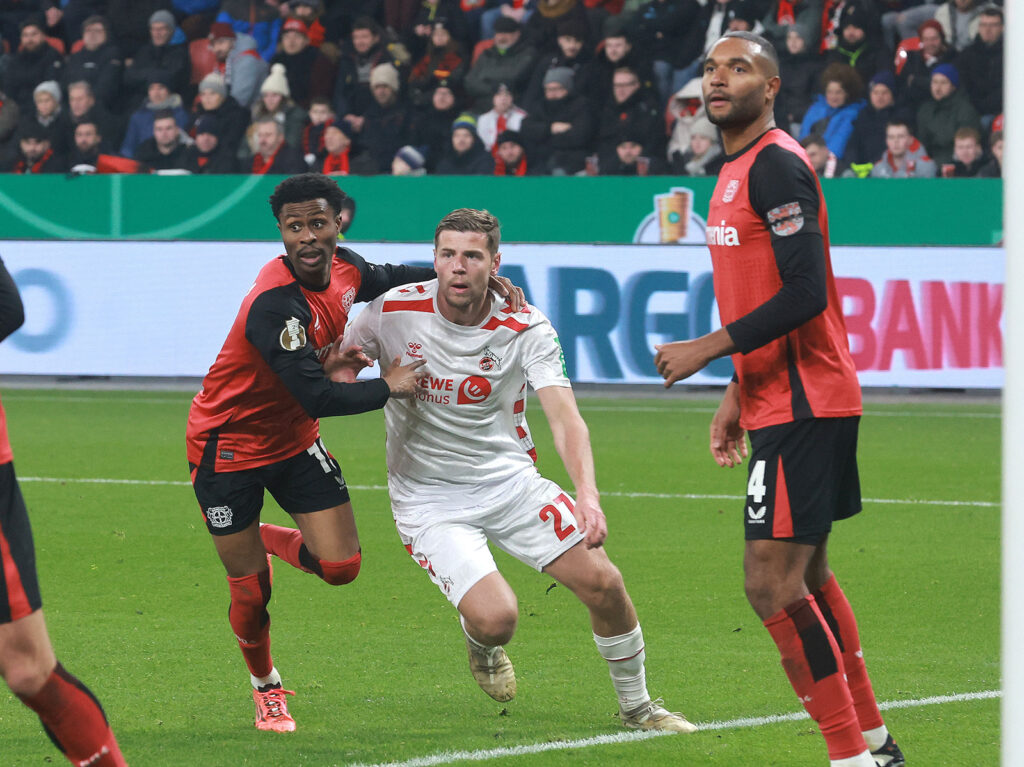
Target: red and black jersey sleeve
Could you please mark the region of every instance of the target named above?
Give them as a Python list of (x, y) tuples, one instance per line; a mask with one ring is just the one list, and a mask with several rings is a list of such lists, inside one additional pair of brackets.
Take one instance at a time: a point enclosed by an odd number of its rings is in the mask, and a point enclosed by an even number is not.
[(381, 378), (349, 384), (332, 382), (326, 375), (308, 336), (313, 315), (298, 283), (291, 283), (266, 290), (254, 299), (250, 306), (245, 325), (245, 337), (311, 418), (356, 414), (383, 407), (389, 396), (388, 386)]
[(361, 277), (360, 287), (355, 298), (355, 302), (369, 302), (394, 287), (415, 282), (424, 282), (436, 278), (436, 273), (432, 268), (387, 264), (374, 264), (367, 261), (350, 249), (339, 247), (338, 256), (353, 265), (359, 270)]
[(728, 325), (727, 330), (742, 354), (746, 354), (790, 332), (825, 310), (828, 301), (825, 244), (818, 218), (821, 203), (816, 179), (803, 159), (786, 148), (773, 144), (763, 148), (751, 166), (749, 176), (749, 198), (752, 207), (770, 233), (772, 248), (782, 284), (780, 289), (772, 298)]

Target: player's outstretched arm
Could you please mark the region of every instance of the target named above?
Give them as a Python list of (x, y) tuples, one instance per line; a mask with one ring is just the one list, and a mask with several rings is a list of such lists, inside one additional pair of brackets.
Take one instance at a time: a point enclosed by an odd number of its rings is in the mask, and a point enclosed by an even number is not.
[(654, 360), (658, 372), (665, 380), (665, 388), (669, 387), (677, 381), (687, 378), (698, 372), (715, 359), (734, 353), (738, 350), (728, 332), (724, 327), (693, 340), (678, 341), (654, 346), (657, 351)]
[(426, 371), (420, 370), (427, 361), (422, 359), (415, 360), (407, 365), (400, 367), (401, 357), (395, 357), (387, 371), (381, 376), (389, 388), (391, 398), (405, 399), (413, 396), (427, 375)]
[(731, 381), (726, 390), (723, 399), (710, 424), (710, 451), (713, 458), (719, 466), (731, 468), (742, 463), (743, 458), (747, 458), (748, 450), (743, 431), (739, 423), (740, 413), (739, 384), (735, 381)]
[(537, 394), (551, 429), (556, 449), (575, 487), (576, 503), (574, 514), (584, 535), (584, 543), (589, 549), (601, 546), (607, 536), (607, 523), (600, 505), (599, 493), (596, 484), (593, 456), (587, 426), (580, 414), (571, 387), (548, 386), (538, 390)]

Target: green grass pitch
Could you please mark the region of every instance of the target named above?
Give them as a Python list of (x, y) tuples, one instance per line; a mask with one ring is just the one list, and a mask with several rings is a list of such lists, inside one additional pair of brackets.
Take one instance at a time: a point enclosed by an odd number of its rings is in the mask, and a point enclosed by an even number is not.
[[(565, 589), (498, 552), (498, 564), (520, 597), (520, 627), (508, 649), (519, 676), (519, 698), (505, 705), (492, 702), (469, 676), (456, 614), (405, 553), (392, 526), (386, 493), (381, 414), (324, 420), (323, 436), (350, 481), (364, 555), (363, 573), (350, 587), (333, 587), (278, 563), (272, 603), (274, 660), (296, 697), (289, 702), (299, 730), (288, 736), (254, 730), (248, 676), (226, 618), (228, 589), (187, 480), (183, 443), (188, 393), (8, 390), (3, 393), (18, 474), (32, 515), (47, 619), (60, 659), (101, 697), (131, 765), (330, 767), (334, 765), (401, 763), (450, 751), (478, 751), (616, 735), (615, 702), (605, 666), (593, 647), (585, 611)], [(869, 404), (861, 429), (860, 464), (866, 510), (834, 530), (830, 560), (854, 606), (877, 696), (883, 702), (996, 691), (999, 687), (999, 406), (974, 399), (948, 403), (909, 399), (891, 404)], [(623, 572), (646, 634), (649, 689), (696, 722), (721, 723), (799, 711), (773, 646), (742, 595), (740, 500), (745, 487), (745, 471), (719, 469), (707, 453), (707, 426), (716, 401), (709, 398), (580, 399), (590, 429), (610, 532), (606, 549)], [(708, 729), (699, 733), (490, 758), (491, 765), (826, 765), (825, 746), (809, 720)], [(999, 700), (982, 699), (891, 709), (885, 717), (914, 767), (998, 763)], [(0, 766), (16, 767), (63, 763), (31, 713), (0, 685)], [(567, 482), (538, 406), (531, 404), (531, 422), (546, 476)], [(42, 479), (145, 480), (164, 484), (93, 483)], [(268, 497), (264, 521), (289, 522)]]

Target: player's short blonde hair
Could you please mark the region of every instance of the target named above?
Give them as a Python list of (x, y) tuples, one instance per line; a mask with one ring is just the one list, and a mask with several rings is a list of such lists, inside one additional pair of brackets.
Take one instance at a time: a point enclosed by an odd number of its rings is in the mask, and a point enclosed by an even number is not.
[(486, 235), (488, 248), (492, 256), (497, 253), (500, 242), (500, 222), (496, 217), (486, 210), (462, 208), (451, 212), (441, 219), (435, 231), (434, 240), (435, 247), (437, 247), (439, 236), (444, 231), (469, 232), (478, 232)]

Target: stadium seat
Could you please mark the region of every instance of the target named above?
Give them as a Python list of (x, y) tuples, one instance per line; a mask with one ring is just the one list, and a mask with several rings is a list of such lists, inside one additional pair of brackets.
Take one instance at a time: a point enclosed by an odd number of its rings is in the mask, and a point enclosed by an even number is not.
[(190, 83), (196, 85), (208, 74), (213, 70), (216, 64), (216, 59), (209, 47), (208, 39), (204, 37), (191, 41), (188, 46), (191, 65)]
[(476, 63), (477, 60), (484, 50), (493, 47), (494, 43), (493, 39), (480, 40), (475, 46), (474, 46), (471, 59), (471, 66)]
[(906, 63), (910, 51), (916, 50), (920, 50), (920, 38), (916, 36), (902, 40), (897, 47), (894, 62), (895, 74), (899, 75)]

